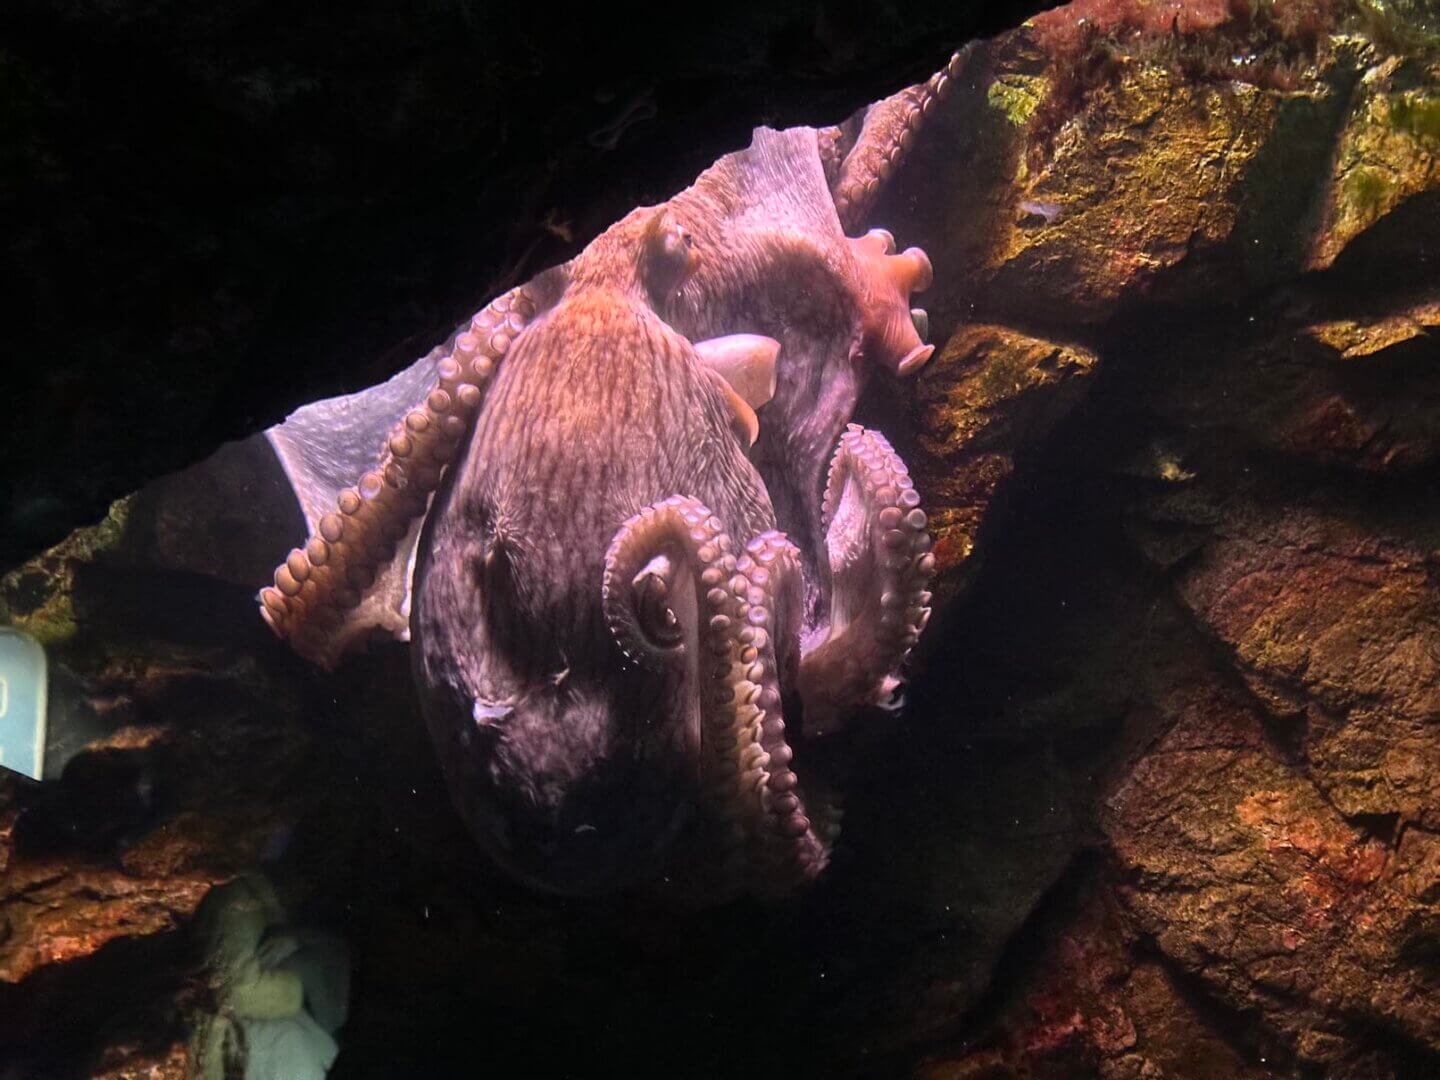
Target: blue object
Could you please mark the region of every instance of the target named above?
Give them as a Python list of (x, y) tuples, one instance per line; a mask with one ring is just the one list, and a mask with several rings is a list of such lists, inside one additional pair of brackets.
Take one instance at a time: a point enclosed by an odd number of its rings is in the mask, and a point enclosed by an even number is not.
[(43, 773), (47, 712), (47, 661), (43, 647), (33, 638), (17, 630), (0, 627), (0, 765), (39, 781)]

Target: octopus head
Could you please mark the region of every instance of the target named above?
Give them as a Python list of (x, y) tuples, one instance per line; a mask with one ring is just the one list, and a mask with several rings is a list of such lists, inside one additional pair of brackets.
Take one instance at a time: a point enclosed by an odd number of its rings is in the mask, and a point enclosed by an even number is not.
[(468, 822), (482, 844), (503, 867), (535, 888), (567, 895), (586, 895), (622, 887), (652, 875), (663, 864), (666, 852), (687, 818), (694, 780), (686, 777), (687, 744), (697, 728), (678, 723), (672, 707), (652, 698), (647, 706), (636, 685), (567, 676), (511, 705), (477, 699), (473, 709), (479, 744), (487, 743), (483, 781), (469, 786)]
[[(549, 598), (519, 595), (506, 586), (504, 570), (494, 571), (485, 588), (485, 638), (476, 649), (453, 648), (454, 638), (434, 649), (426, 638), (425, 708), (464, 816), (479, 841), (500, 865), (533, 887), (566, 895), (595, 894), (655, 877), (694, 810), (701, 742), (697, 686), (696, 596), (693, 585), (676, 574), (681, 562), (659, 555), (626, 574), (627, 589), (602, 605), (599, 583)], [(623, 620), (631, 655), (627, 658), (604, 623)]]

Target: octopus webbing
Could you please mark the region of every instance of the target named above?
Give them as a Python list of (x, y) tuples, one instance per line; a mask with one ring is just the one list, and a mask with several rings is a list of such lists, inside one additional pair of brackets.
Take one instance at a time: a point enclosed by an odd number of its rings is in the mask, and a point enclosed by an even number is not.
[(634, 210), (572, 259), (490, 303), (444, 345), (381, 387), (304, 407), (268, 433), (305, 509), (311, 536), (283, 561), (260, 597), (262, 615), (301, 654), (328, 669), (378, 631), (411, 640), (415, 682), (455, 805), (482, 847), (508, 870), (536, 887), (581, 894), (680, 874), (709, 896), (787, 891), (825, 868), (839, 820), (795, 753), (864, 709), (892, 704), (903, 664), (928, 621), (933, 560), (924, 509), (903, 463), (882, 434), (850, 423), (861, 388), (876, 367), (905, 376), (932, 355), (909, 297), (931, 283), (929, 258), (879, 229), (847, 238), (957, 70), (959, 55), (948, 69), (837, 129), (757, 130), (750, 148), (724, 157), (665, 205)]

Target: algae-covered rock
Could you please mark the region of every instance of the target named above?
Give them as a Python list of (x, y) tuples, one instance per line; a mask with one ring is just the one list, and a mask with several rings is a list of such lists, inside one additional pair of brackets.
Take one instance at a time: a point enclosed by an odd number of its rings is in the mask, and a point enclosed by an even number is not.
[(21, 566), (0, 578), (0, 620), (21, 629), (46, 646), (60, 645), (72, 638), (77, 630), (73, 596), (75, 587), (74, 574), (76, 567), (91, 562), (120, 541), (128, 517), (129, 499), (121, 499), (112, 504), (105, 518), (94, 526), (77, 530), (45, 555)]
[(1333, 169), (1324, 182), (1324, 226), (1317, 232), (1308, 266), (1319, 269), (1330, 266), (1349, 243), (1411, 199), (1432, 216), (1440, 211), (1440, 98), (1440, 69), (1415, 59), (1393, 56), (1373, 60), (1358, 84), (1335, 151)]
[(1422, 830), (1395, 837), (1374, 835), (1349, 822), (1308, 781), (1275, 755), (1258, 720), (1239, 699), (1216, 688), (1216, 711), (1236, 718), (1230, 726), (1217, 729), (1209, 710), (1193, 711), (1131, 773), (1107, 806), (1107, 828), (1124, 872), (1120, 900), (1164, 956), (1237, 1011), (1258, 1011), (1267, 1030), (1284, 1041), (1297, 1064), (1333, 1066), (1363, 1047), (1365, 1039), (1339, 1019), (1363, 1014), (1417, 1046), (1434, 1046), (1440, 1037), (1435, 985), (1412, 952), (1435, 925), (1433, 836)]
[(917, 480), (933, 508), (930, 517), (939, 574), (935, 589), (943, 598), (953, 593), (962, 581), (961, 568), (974, 550), (977, 535), (995, 495), (1015, 469), (1015, 455), (1041, 442), (1050, 429), (1078, 400), (1097, 357), (1082, 347), (1029, 337), (1017, 331), (994, 325), (965, 325), (955, 332), (921, 375), (915, 389), (913, 417), (921, 455), (916, 461)]
[(1319, 191), (1356, 84), (1364, 69), (1360, 47), (1338, 36), (1339, 12), (1325, 3), (1287, 18), (1284, 4), (1245, 6), (1230, 3), (1138, 4), (1101, 0), (1049, 12), (993, 44), (971, 68), (978, 75), (968, 92), (956, 93), (917, 147), (915, 167), (899, 180), (891, 205), (924, 236), (938, 238), (937, 296), (927, 304), (935, 314), (1034, 325), (1089, 326), (1149, 303), (1203, 304), (1245, 296), (1303, 270), (1320, 222)]
[(1248, 177), (1264, 154), (1298, 154), (1299, 147), (1275, 147), (1274, 139), (1305, 137), (1279, 127), (1280, 95), (1245, 84), (1217, 85), (1179, 83), (1160, 65), (1137, 61), (1123, 65), (1114, 82), (1091, 92), (1034, 163), (1025, 157), (1014, 183), (1012, 209), (998, 242), (979, 271), (988, 294), (1007, 307), (1023, 300), (1026, 314), (1041, 308), (1047, 321), (1092, 322), (1110, 317), (1121, 305), (1139, 303), (1159, 290), (1181, 296), (1247, 284), (1231, 275), (1240, 263), (1224, 251), (1241, 218)]

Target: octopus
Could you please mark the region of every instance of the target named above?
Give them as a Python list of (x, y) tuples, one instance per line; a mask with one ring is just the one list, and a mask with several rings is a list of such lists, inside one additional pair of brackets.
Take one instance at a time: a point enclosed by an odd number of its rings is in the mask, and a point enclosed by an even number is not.
[(308, 519), (309, 538), (290, 552), (258, 599), (264, 620), (301, 655), (328, 670), (378, 634), (409, 640), (418, 696), (455, 806), (479, 844), (502, 868), (539, 890), (588, 895), (675, 877), (706, 897), (784, 894), (816, 879), (829, 863), (839, 824), (826, 783), (804, 768), (804, 753), (871, 709), (893, 707), (906, 659), (929, 621), (934, 558), (920, 496), (889, 441), (851, 421), (862, 389), (876, 369), (906, 377), (933, 354), (911, 295), (932, 283), (930, 259), (878, 228), (850, 238), (959, 70), (963, 52), (939, 73), (833, 128), (758, 129), (749, 148), (724, 157), (664, 205), (635, 209), (568, 262), (493, 300), (441, 346), (384, 385), (303, 407), (268, 433)]

